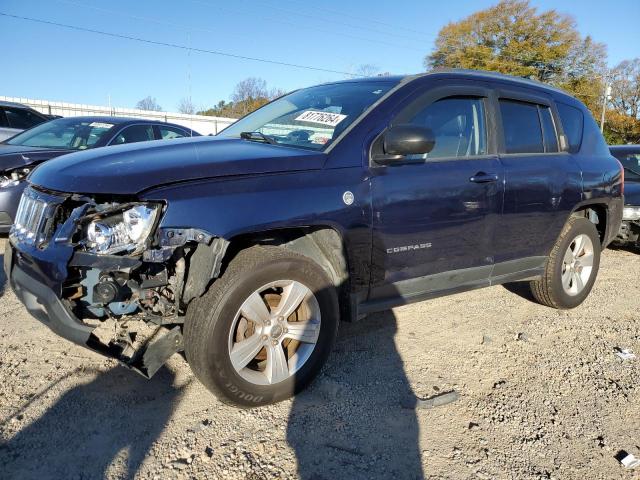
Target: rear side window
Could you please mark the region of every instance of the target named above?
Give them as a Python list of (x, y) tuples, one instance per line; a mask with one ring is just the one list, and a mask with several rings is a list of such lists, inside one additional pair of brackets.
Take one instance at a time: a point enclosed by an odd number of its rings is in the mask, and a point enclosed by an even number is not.
[(152, 125), (134, 125), (124, 129), (123, 131), (116, 136), (112, 143), (116, 145), (120, 144), (133, 143), (155, 140), (153, 129)]
[(16, 108), (5, 108), (5, 113), (9, 128), (20, 129), (28, 129), (43, 122), (43, 118), (28, 110)]
[(556, 130), (550, 108), (546, 106), (538, 106), (540, 117), (543, 133), (545, 152), (558, 152), (558, 139)]
[(573, 153), (577, 152), (580, 148), (582, 140), (584, 119), (582, 111), (574, 107), (558, 102), (557, 105), (558, 111), (564, 132), (567, 138), (569, 146), (569, 151)]
[(509, 100), (499, 100), (503, 126), (505, 143), (505, 153), (544, 153), (544, 145), (541, 124), (538, 112), (538, 106), (534, 104)]
[(158, 126), (160, 133), (161, 139), (165, 140), (169, 139), (180, 138), (187, 136), (187, 132), (183, 130), (174, 127), (168, 126)]

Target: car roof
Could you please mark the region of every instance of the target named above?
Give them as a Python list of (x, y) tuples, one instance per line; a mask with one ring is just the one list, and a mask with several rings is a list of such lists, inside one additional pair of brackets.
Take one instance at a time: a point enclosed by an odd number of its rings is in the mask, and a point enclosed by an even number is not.
[(26, 105), (20, 103), (5, 101), (0, 100), (0, 107), (10, 107), (26, 109), (32, 109), (32, 108)]
[(626, 152), (626, 151), (633, 152), (640, 152), (640, 145), (636, 144), (629, 144), (625, 145), (611, 145), (609, 146), (610, 150), (621, 152), (619, 151)]
[(408, 83), (420, 78), (435, 76), (441, 76), (478, 79), (498, 81), (509, 83), (529, 88), (541, 89), (568, 97), (573, 98), (568, 92), (545, 83), (535, 80), (490, 71), (465, 69), (445, 68), (422, 73), (410, 75), (396, 75), (356, 78), (329, 83), (341, 83), (371, 81), (384, 81), (396, 83)]
[(131, 124), (141, 124), (166, 125), (176, 127), (186, 131), (190, 131), (190, 128), (177, 124), (161, 121), (163, 120), (154, 120), (143, 118), (126, 117), (104, 116), (75, 116), (73, 117), (63, 117), (55, 120), (76, 120), (90, 122), (98, 122), (109, 123), (120, 126), (125, 126)]

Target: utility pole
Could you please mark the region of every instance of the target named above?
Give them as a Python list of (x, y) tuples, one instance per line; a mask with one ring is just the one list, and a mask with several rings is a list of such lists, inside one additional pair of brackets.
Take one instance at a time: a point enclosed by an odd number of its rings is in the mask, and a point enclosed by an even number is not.
[(601, 134), (604, 131), (605, 115), (606, 110), (607, 102), (611, 97), (611, 92), (612, 88), (610, 83), (607, 82), (605, 85), (605, 89), (603, 99), (603, 103), (601, 117), (600, 126)]

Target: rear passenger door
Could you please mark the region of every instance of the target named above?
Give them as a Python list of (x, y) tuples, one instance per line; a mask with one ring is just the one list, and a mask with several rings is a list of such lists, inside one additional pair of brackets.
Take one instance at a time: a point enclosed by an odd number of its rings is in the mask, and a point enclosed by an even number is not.
[(504, 209), (496, 231), (495, 254), (496, 265), (493, 273), (495, 277), (542, 266), (568, 215), (581, 198), (581, 175), (578, 165), (567, 152), (563, 133), (556, 106), (551, 98), (530, 90), (510, 89), (497, 89), (497, 112), (500, 119), (499, 138), (500, 159), (505, 173)]

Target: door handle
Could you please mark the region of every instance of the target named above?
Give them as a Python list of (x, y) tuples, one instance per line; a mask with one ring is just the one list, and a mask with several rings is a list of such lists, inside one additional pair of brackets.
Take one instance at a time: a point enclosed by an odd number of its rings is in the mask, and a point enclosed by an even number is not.
[(469, 178), (469, 181), (475, 183), (485, 183), (496, 182), (499, 178), (498, 174), (481, 172), (479, 172), (473, 176)]

